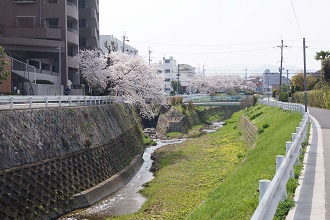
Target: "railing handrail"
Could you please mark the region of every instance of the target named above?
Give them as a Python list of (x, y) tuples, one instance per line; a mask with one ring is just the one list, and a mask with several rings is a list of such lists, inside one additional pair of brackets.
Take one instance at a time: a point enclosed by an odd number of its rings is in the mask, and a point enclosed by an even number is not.
[(286, 191), (286, 185), (295, 164), (299, 157), (301, 149), (301, 145), (305, 138), (307, 133), (308, 123), (309, 119), (309, 115), (308, 111), (304, 113), (304, 106), (300, 104), (293, 103), (275, 102), (269, 102), (261, 100), (260, 99), (260, 103), (263, 104), (282, 108), (287, 110), (296, 111), (300, 112), (303, 116), (303, 120), (300, 124), (299, 131), (295, 137), (292, 141), (290, 149), (288, 150), (284, 159), (277, 171), (266, 191), (261, 200), (251, 219), (255, 220), (266, 219), (273, 219), (278, 206), (279, 202), (283, 200), (283, 195)]
[(34, 103), (45, 104), (45, 108), (49, 107), (48, 103), (58, 103), (57, 107), (63, 107), (62, 102), (66, 102), (69, 103), (69, 106), (73, 106), (75, 102), (77, 106), (95, 105), (102, 104), (106, 104), (114, 102), (125, 102), (126, 100), (125, 98), (118, 96), (70, 96), (72, 95), (66, 96), (11, 96), (5, 96), (1, 95), (0, 98), (0, 104), (10, 104), (10, 110), (13, 110), (13, 105), (18, 103), (23, 104), (29, 104), (29, 109), (33, 108), (32, 104)]

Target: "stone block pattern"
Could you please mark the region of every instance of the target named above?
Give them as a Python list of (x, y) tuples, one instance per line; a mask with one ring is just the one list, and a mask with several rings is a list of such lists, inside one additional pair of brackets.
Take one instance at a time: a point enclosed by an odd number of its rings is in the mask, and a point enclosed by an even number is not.
[[(25, 141), (23, 132), (19, 139), (24, 143), (14, 145), (18, 142), (10, 146), (5, 146), (1, 143), (2, 152), (1, 159), (6, 168), (0, 171), (0, 219), (55, 219), (64, 214), (73, 210), (74, 206), (72, 196), (97, 184), (107, 179), (127, 166), (137, 154), (141, 154), (144, 150), (142, 139), (141, 130), (135, 120), (131, 109), (126, 106), (101, 107), (94, 107), (71, 109), (53, 110), (54, 116), (66, 116), (72, 114), (86, 119), (81, 121), (68, 118), (69, 123), (64, 125), (54, 125), (44, 124), (43, 115), (51, 116), (47, 113), (39, 112), (38, 117), (31, 119), (31, 113), (22, 113), (21, 121), (19, 112), (10, 115), (17, 115), (6, 122), (15, 122), (15, 126), (10, 129), (16, 128), (17, 135), (22, 127), (27, 129), (21, 122), (26, 121), (35, 121), (39, 117), (41, 127), (54, 126), (55, 131), (41, 130), (36, 129), (29, 138), (33, 139), (51, 133), (52, 135), (48, 136), (49, 146), (39, 149), (31, 148), (32, 141)], [(67, 139), (58, 146), (54, 143), (54, 148), (59, 147), (55, 151), (43, 152), (52, 149), (52, 141), (61, 140), (61, 133), (68, 135)], [(17, 154), (10, 154), (8, 148), (16, 147), (14, 151), (22, 152), (23, 158), (12, 161), (9, 159), (15, 159)], [(79, 139), (76, 132), (71, 132), (64, 126), (69, 126), (81, 133)], [(90, 137), (88, 144), (84, 143), (84, 136)], [(7, 168), (9, 164), (19, 165)], [(4, 154), (13, 158), (3, 158)], [(23, 157), (30, 155), (29, 161)], [(79, 129), (84, 126), (88, 126), (83, 130)], [(46, 139), (38, 139), (44, 143)], [(111, 134), (112, 129), (117, 130)], [(14, 134), (1, 134), (6, 136)], [(28, 128), (33, 127), (29, 124)]]
[(242, 134), (243, 140), (246, 145), (250, 147), (254, 145), (257, 139), (258, 135), (258, 128), (250, 122), (248, 118), (243, 115), (241, 115), (238, 122), (238, 127)]

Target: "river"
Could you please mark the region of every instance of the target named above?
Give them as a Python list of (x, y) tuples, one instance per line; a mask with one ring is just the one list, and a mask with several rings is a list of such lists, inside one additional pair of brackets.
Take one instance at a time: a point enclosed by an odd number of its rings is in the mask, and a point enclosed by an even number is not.
[[(131, 181), (119, 190), (108, 197), (88, 208), (81, 210), (76, 211), (67, 215), (59, 219), (64, 220), (70, 220), (93, 219), (103, 219), (106, 217), (113, 217), (122, 215), (135, 213), (139, 210), (146, 200), (139, 192), (143, 187), (144, 184), (150, 181), (154, 178), (153, 174), (150, 170), (153, 161), (151, 158), (151, 154), (158, 148), (170, 144), (174, 144), (181, 143), (187, 139), (174, 139), (170, 140), (157, 140), (157, 145), (148, 147), (145, 151), (143, 155), (144, 162), (141, 168), (131, 180)], [(201, 131), (208, 133), (210, 133), (215, 131), (223, 125), (223, 121), (218, 123), (214, 123)]]
[(138, 192), (143, 188), (143, 184), (147, 183), (153, 179), (153, 173), (149, 171), (152, 165), (153, 160), (151, 158), (151, 154), (158, 148), (168, 144), (174, 144), (183, 142), (186, 139), (177, 139), (173, 140), (158, 140), (157, 145), (148, 147), (145, 151), (143, 155), (144, 162), (141, 168), (131, 180), (131, 181), (119, 190), (103, 200), (86, 209), (77, 211), (63, 217), (62, 220), (72, 220), (87, 219), (89, 218), (94, 219), (98, 219), (104, 217), (112, 217), (121, 215), (134, 213), (139, 210), (146, 200), (147, 199)]

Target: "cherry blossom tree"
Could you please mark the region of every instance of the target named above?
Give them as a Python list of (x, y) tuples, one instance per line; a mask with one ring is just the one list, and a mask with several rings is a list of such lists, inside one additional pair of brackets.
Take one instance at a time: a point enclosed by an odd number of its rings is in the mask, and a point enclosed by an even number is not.
[(166, 103), (166, 97), (162, 87), (164, 79), (163, 75), (159, 74), (154, 66), (150, 66), (141, 56), (115, 52), (109, 53), (106, 55), (100, 51), (90, 50), (81, 50), (75, 59), (79, 61), (79, 66), (81, 74), (88, 84), (90, 86), (100, 94), (103, 95), (115, 94), (123, 97), (125, 101), (138, 107), (143, 118), (150, 118), (154, 117), (154, 112), (149, 100), (156, 104), (165, 105)]
[(235, 90), (237, 91), (241, 90), (248, 91), (253, 91), (255, 86), (252, 82), (248, 81), (245, 80), (245, 79), (238, 76), (226, 75), (215, 75), (211, 76), (195, 75), (195, 76), (191, 78), (189, 82), (190, 86), (194, 89), (196, 93), (201, 93), (222, 92), (226, 92), (231, 90)]

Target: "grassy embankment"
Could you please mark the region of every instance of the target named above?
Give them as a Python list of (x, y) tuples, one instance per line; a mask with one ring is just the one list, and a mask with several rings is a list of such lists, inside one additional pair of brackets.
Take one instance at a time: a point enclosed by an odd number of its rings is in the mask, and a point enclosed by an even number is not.
[[(157, 160), (160, 168), (156, 173), (156, 177), (141, 191), (148, 199), (138, 213), (119, 217), (116, 219), (250, 219), (258, 204), (258, 180), (263, 179), (271, 179), (275, 173), (275, 155), (285, 155), (285, 142), (291, 140), (291, 135), (295, 130), (302, 118), (300, 114), (258, 105), (246, 111), (242, 111), (234, 114), (224, 127), (214, 133), (195, 138), (178, 145), (169, 145), (157, 150)], [(254, 148), (247, 148), (241, 140), (241, 134), (237, 127), (237, 121), (241, 114), (246, 114), (259, 129), (265, 127), (263, 132), (259, 135)]]

